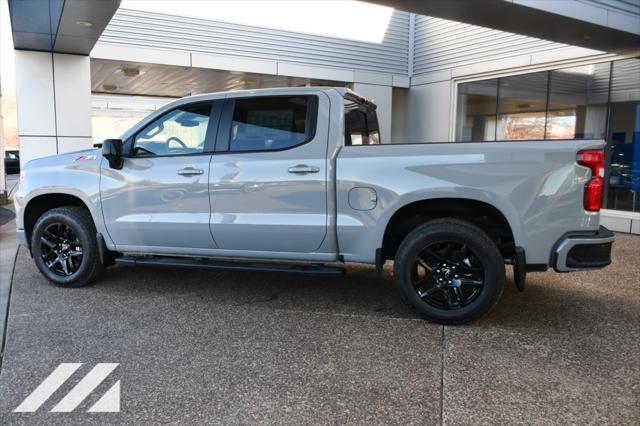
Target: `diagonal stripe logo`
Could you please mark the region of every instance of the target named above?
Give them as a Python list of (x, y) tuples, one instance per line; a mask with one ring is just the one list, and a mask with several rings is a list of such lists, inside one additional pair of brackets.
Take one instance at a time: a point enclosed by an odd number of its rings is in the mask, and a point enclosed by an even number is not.
[[(73, 412), (117, 367), (119, 363), (98, 363), (74, 386), (72, 390), (63, 397), (50, 412)], [(33, 392), (24, 399), (14, 412), (36, 412), (80, 367), (82, 363), (61, 363), (47, 378), (43, 380)], [(87, 412), (120, 412), (120, 381), (118, 380), (93, 406), (89, 408)]]

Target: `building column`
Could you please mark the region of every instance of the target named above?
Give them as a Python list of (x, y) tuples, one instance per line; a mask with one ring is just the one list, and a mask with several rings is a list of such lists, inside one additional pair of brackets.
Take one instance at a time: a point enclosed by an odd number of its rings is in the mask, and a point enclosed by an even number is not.
[(354, 91), (358, 94), (363, 96), (368, 99), (373, 101), (377, 106), (377, 113), (381, 136), (381, 143), (391, 143), (392, 131), (392, 87), (380, 85), (360, 83), (354, 83)]
[(92, 148), (90, 59), (86, 56), (16, 50), (15, 55), (16, 77), (16, 93), (21, 166), (31, 159), (84, 149)]

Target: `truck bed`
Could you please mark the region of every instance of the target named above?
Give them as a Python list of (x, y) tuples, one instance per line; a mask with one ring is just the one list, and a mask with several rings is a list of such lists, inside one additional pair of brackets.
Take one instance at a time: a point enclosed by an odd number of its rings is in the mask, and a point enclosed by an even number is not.
[[(401, 206), (422, 200), (446, 200), (452, 198), (473, 200), (493, 206), (502, 213), (510, 225), (516, 245), (525, 248), (528, 264), (548, 265), (551, 248), (561, 235), (569, 230), (597, 230), (599, 226), (599, 214), (585, 211), (583, 204), (584, 186), (590, 176), (590, 170), (575, 163), (577, 152), (584, 149), (602, 149), (605, 143), (600, 140), (559, 140), (551, 141), (397, 144), (350, 146), (342, 148), (337, 157), (337, 221), (339, 249), (345, 260), (371, 262), (371, 247), (381, 247), (384, 234), (384, 226)], [(369, 189), (375, 191), (376, 206), (367, 210), (356, 210), (350, 206), (350, 193), (352, 200), (359, 195), (370, 193)]]

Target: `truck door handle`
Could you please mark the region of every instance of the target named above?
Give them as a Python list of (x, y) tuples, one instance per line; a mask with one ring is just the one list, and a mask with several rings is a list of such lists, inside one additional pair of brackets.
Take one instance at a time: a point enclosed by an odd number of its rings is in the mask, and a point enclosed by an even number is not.
[(315, 167), (302, 164), (301, 164), (288, 168), (288, 172), (294, 174), (300, 174), (317, 173), (320, 171), (319, 167)]
[(202, 175), (204, 174), (204, 170), (200, 169), (196, 169), (191, 167), (186, 167), (186, 168), (178, 170), (177, 173), (182, 176), (187, 176)]

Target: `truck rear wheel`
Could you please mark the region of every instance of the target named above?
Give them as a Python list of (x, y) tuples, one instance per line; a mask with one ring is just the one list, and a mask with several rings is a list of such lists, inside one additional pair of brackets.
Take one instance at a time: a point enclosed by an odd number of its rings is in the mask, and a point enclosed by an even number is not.
[(503, 258), (496, 245), (484, 231), (470, 223), (455, 219), (437, 219), (421, 225), (408, 234), (401, 244), (395, 256), (394, 269), (394, 280), (404, 300), (416, 310), (423, 318), (436, 323), (451, 325), (468, 323), (485, 315), (496, 305), (502, 293), (505, 279), (505, 270)]
[(105, 268), (100, 261), (99, 253), (96, 238), (96, 230), (90, 214), (86, 209), (73, 206), (66, 206), (53, 209), (46, 212), (38, 219), (34, 227), (31, 238), (31, 248), (34, 260), (39, 270), (48, 280), (61, 287), (81, 287), (95, 280), (103, 273)]

